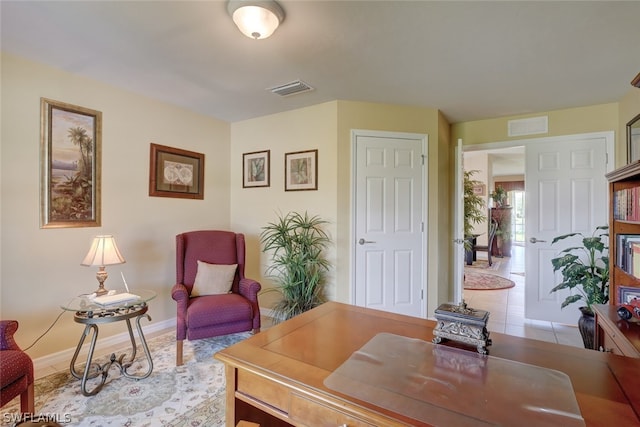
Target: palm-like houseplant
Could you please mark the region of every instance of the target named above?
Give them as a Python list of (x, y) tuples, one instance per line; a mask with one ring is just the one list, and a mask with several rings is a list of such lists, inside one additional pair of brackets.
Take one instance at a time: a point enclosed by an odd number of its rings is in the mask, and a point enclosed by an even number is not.
[(554, 270), (562, 272), (562, 282), (552, 289), (551, 293), (566, 289), (570, 290), (571, 294), (562, 302), (561, 309), (573, 303), (583, 301), (586, 305), (580, 308), (582, 315), (579, 321), (580, 331), (586, 348), (594, 348), (593, 330), (589, 330), (594, 326), (592, 304), (606, 304), (609, 299), (609, 261), (607, 241), (608, 237), (608, 226), (597, 226), (591, 236), (585, 236), (581, 233), (570, 233), (553, 238), (552, 244), (564, 239), (578, 235), (582, 237), (582, 246), (575, 246), (567, 248), (561, 251), (559, 256), (551, 260)]
[(262, 228), (260, 239), (263, 246), (263, 252), (271, 252), (272, 262), (265, 273), (275, 279), (277, 286), (271, 290), (279, 291), (283, 298), (273, 307), (274, 315), (276, 322), (286, 320), (311, 309), (326, 301), (324, 293), (324, 273), (329, 269), (329, 263), (324, 257), (323, 251), (330, 242), (330, 238), (322, 228), (327, 222), (316, 216), (310, 216), (306, 213), (291, 212), (284, 216), (280, 215), (277, 221), (269, 224)]

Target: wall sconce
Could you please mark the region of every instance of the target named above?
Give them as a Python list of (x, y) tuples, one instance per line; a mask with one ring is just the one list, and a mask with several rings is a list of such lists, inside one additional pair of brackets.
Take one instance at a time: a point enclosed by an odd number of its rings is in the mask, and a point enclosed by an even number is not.
[(227, 7), (228, 12), (241, 32), (250, 38), (257, 39), (263, 39), (269, 37), (278, 27), (285, 17), (284, 11), (280, 5), (274, 0), (229, 0)]
[(104, 266), (111, 265), (121, 264), (126, 262), (117, 247), (114, 237), (111, 235), (100, 235), (95, 237), (89, 250), (81, 265), (86, 266), (98, 266), (99, 270), (96, 276), (99, 283), (99, 287), (95, 292), (96, 296), (104, 295), (108, 293), (104, 286), (104, 283), (108, 276)]

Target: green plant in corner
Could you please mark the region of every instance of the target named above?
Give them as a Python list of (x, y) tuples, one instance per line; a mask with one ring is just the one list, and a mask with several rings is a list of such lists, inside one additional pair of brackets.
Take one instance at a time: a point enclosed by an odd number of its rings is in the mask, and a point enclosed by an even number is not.
[(474, 187), (482, 185), (482, 182), (472, 179), (473, 175), (479, 171), (476, 170), (469, 171), (464, 171), (464, 181), (463, 185), (464, 203), (464, 231), (465, 239), (464, 244), (465, 250), (470, 251), (471, 249), (471, 241), (465, 237), (472, 236), (474, 229), (473, 224), (478, 224), (486, 220), (486, 216), (484, 210), (485, 203), (483, 198), (474, 192)]
[(490, 193), (490, 196), (494, 202), (497, 208), (498, 207), (504, 206), (507, 200), (508, 195), (506, 190), (501, 186), (496, 186), (495, 190), (494, 191)]
[(277, 221), (269, 224), (262, 228), (260, 239), (263, 246), (263, 252), (271, 252), (272, 262), (265, 273), (275, 279), (277, 287), (268, 290), (280, 291), (282, 298), (273, 308), (274, 314), (277, 322), (288, 319), (316, 307), (326, 301), (324, 293), (324, 273), (329, 269), (329, 264), (323, 255), (323, 251), (330, 242), (330, 238), (321, 227), (328, 223), (317, 216), (309, 216), (307, 212), (303, 214), (291, 212), (284, 216), (280, 215)]
[[(559, 236), (553, 239), (552, 244), (569, 237), (578, 235), (582, 237), (582, 246), (569, 247), (561, 251), (559, 256), (551, 260), (554, 270), (562, 272), (562, 282), (552, 289), (551, 293), (564, 289), (572, 290), (572, 295), (567, 296), (561, 306), (561, 309), (575, 302), (584, 300), (587, 312), (593, 314), (592, 304), (606, 304), (609, 299), (609, 266), (608, 247), (603, 237), (608, 237), (608, 226), (598, 226), (590, 236), (585, 236), (580, 233), (572, 233)], [(578, 254), (587, 255), (583, 259)], [(574, 289), (578, 293), (573, 293)]]

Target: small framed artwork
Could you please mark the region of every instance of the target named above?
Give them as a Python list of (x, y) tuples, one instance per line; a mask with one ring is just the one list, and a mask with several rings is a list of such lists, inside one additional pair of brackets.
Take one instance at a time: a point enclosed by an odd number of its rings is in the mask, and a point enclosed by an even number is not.
[(484, 196), (486, 193), (486, 185), (482, 183), (473, 186), (473, 194), (480, 196)]
[(166, 146), (150, 143), (150, 166), (149, 195), (156, 197), (172, 197), (177, 198), (204, 199), (204, 154)]
[(285, 191), (294, 191), (317, 190), (318, 186), (317, 178), (318, 176), (318, 149), (313, 150), (285, 153)]
[(40, 193), (41, 228), (90, 227), (101, 227), (101, 140), (102, 112), (41, 97), (41, 141), (40, 146), (41, 180)]
[(260, 187), (270, 187), (270, 150), (264, 150), (266, 151), (252, 152), (243, 154), (243, 188)]
[(619, 304), (628, 303), (634, 298), (640, 299), (640, 288), (632, 287), (619, 286), (618, 289), (619, 298), (618, 302)]
[(628, 163), (633, 163), (640, 160), (640, 113), (631, 120), (626, 124), (627, 141), (627, 145)]

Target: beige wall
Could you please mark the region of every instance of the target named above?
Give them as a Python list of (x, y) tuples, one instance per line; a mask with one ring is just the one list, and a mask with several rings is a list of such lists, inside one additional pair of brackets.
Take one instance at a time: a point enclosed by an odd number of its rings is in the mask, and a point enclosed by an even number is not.
[[(464, 146), (494, 142), (501, 142), (515, 140), (547, 137), (616, 130), (618, 126), (618, 103), (613, 103), (543, 112), (533, 114), (504, 117), (457, 123), (452, 125), (452, 142), (462, 137)], [(509, 120), (543, 116), (548, 115), (549, 132), (545, 134), (533, 135), (521, 137), (509, 137), (507, 133), (507, 124)], [(617, 156), (619, 151), (616, 149)]]
[[(229, 149), (230, 127), (227, 123), (124, 91), (59, 70), (4, 54), (2, 58), (1, 142), (0, 295), (1, 319), (17, 319), (21, 323), (16, 337), (21, 346), (26, 347), (47, 328), (60, 312), (59, 306), (75, 295), (91, 292), (97, 287), (96, 268), (79, 266), (94, 235), (114, 234), (127, 264), (106, 268), (110, 276), (106, 283), (107, 287), (121, 286), (120, 270), (124, 273), (130, 286), (155, 290), (159, 295), (150, 305), (149, 313), (154, 323), (175, 317), (175, 304), (168, 294), (175, 280), (175, 235), (183, 231), (204, 228), (225, 228), (229, 227), (230, 183)], [(102, 227), (87, 228), (41, 229), (39, 223), (40, 96), (101, 111), (103, 116), (102, 149)], [(149, 147), (150, 142), (205, 153), (205, 200), (148, 197)], [(81, 325), (74, 323), (72, 313), (66, 313), (57, 324), (29, 353), (34, 358), (75, 346), (82, 330)], [(101, 328), (100, 337), (123, 332), (122, 324)]]
[[(333, 267), (336, 263), (337, 221), (336, 190), (338, 186), (336, 165), (337, 159), (336, 128), (337, 105), (335, 101), (309, 107), (231, 124), (231, 228), (246, 234), (247, 246), (247, 260), (259, 260), (259, 262), (248, 262), (246, 275), (259, 281), (264, 286), (260, 299), (261, 307), (270, 308), (279, 294), (265, 290), (272, 287), (273, 281), (264, 275), (270, 258), (261, 252), (259, 237), (263, 227), (269, 223), (277, 221), (278, 216), (294, 211), (316, 215), (330, 223), (325, 227), (335, 244), (327, 250), (327, 259)], [(284, 153), (318, 149), (318, 191), (284, 191)], [(270, 187), (242, 188), (242, 153), (270, 150)], [(336, 281), (333, 271), (327, 278), (327, 294), (330, 299), (336, 299)]]
[(619, 135), (616, 153), (616, 165), (619, 166), (626, 164), (627, 160), (627, 155), (626, 124), (640, 113), (640, 88), (631, 88), (620, 101), (618, 105), (619, 119), (618, 128), (618, 133)]
[[(429, 305), (435, 308), (436, 302), (446, 300), (441, 294), (439, 278), (448, 276), (448, 258), (435, 249), (449, 238), (446, 228), (442, 226), (442, 216), (448, 218), (450, 195), (447, 190), (449, 183), (448, 124), (435, 109), (346, 101), (334, 101), (302, 109), (240, 122), (232, 124), (232, 170), (231, 186), (231, 223), (234, 228), (243, 230), (248, 237), (250, 249), (248, 256), (260, 258), (260, 266), (253, 265), (250, 273), (263, 284), (264, 289), (272, 288), (273, 282), (263, 275), (270, 259), (260, 252), (259, 235), (262, 227), (276, 218), (276, 212), (286, 213), (292, 210), (306, 210), (310, 213), (319, 215), (330, 222), (328, 229), (335, 245), (328, 254), (329, 260), (335, 267), (335, 273), (328, 277), (328, 296), (335, 301), (349, 302), (351, 298), (351, 276), (350, 261), (352, 248), (351, 227), (351, 131), (355, 129), (429, 134), (429, 246), (431, 255), (429, 261)], [(319, 148), (319, 191), (284, 192), (284, 152)], [(242, 189), (241, 165), (242, 153), (271, 149), (271, 187)], [(267, 292), (260, 297), (262, 306), (271, 307), (275, 294)]]
[[(352, 170), (351, 145), (351, 130), (355, 129), (415, 133), (428, 135), (428, 172), (427, 176), (428, 192), (427, 231), (428, 235), (427, 262), (427, 314), (431, 315), (439, 303), (449, 298), (447, 286), (447, 295), (443, 296), (442, 277), (447, 277), (449, 260), (446, 255), (448, 246), (441, 235), (448, 230), (448, 215), (443, 218), (442, 210), (450, 210), (450, 197), (447, 190), (449, 184), (448, 165), (448, 151), (442, 149), (443, 142), (441, 128), (448, 128), (448, 125), (441, 126), (439, 113), (437, 109), (384, 104), (347, 101), (340, 101), (338, 120), (339, 182), (345, 184), (340, 186), (338, 193), (339, 232), (342, 243), (338, 249), (338, 279), (342, 285), (351, 282), (350, 258), (352, 246), (350, 182)], [(339, 289), (339, 296), (346, 301), (350, 296), (351, 287), (343, 285)], [(444, 134), (444, 144), (448, 146), (448, 134)]]
[[(230, 124), (3, 53), (0, 164), (1, 203), (0, 208), (0, 317), (20, 320), (18, 340), (25, 347), (43, 332), (60, 311), (57, 307), (73, 295), (92, 291), (96, 286), (95, 269), (79, 266), (94, 234), (113, 233), (128, 263), (107, 269), (111, 275), (106, 286), (120, 284), (119, 271), (123, 271), (131, 285), (156, 290), (159, 295), (149, 309), (154, 323), (174, 318), (176, 308), (168, 293), (175, 277), (174, 237), (179, 232), (203, 228), (230, 228), (247, 234), (247, 275), (260, 280), (267, 289), (272, 283), (263, 275), (268, 261), (260, 249), (259, 236), (261, 228), (281, 213), (304, 209), (329, 221), (329, 232), (335, 241), (327, 256), (336, 267), (329, 279), (329, 297), (342, 302), (350, 301), (351, 213), (351, 130), (358, 129), (428, 134), (428, 314), (432, 313), (439, 303), (451, 300), (452, 217), (453, 144), (449, 143), (463, 137), (465, 145), (508, 140), (505, 127), (509, 117), (454, 124), (451, 128), (438, 109), (346, 101), (335, 101), (293, 111)], [(99, 110), (103, 113), (102, 190), (102, 228), (39, 229), (39, 150), (40, 96)], [(149, 142), (202, 152), (206, 155), (205, 199), (201, 201), (148, 197)], [(626, 122), (640, 111), (640, 90), (633, 89), (618, 103), (540, 113), (549, 115), (550, 136), (615, 129), (623, 133)], [(284, 152), (319, 149), (319, 191), (284, 192)], [(242, 189), (242, 153), (271, 149), (271, 187)], [(74, 347), (81, 331), (69, 312), (29, 354), (35, 357)], [(101, 337), (123, 332), (118, 324), (101, 330)], [(261, 303), (268, 308), (276, 295), (262, 294)], [(617, 152), (626, 153), (623, 140), (617, 137)]]

